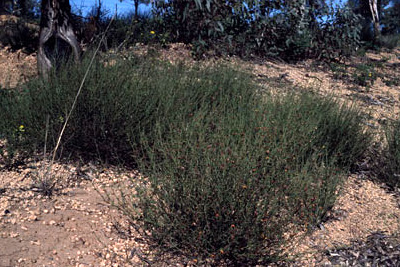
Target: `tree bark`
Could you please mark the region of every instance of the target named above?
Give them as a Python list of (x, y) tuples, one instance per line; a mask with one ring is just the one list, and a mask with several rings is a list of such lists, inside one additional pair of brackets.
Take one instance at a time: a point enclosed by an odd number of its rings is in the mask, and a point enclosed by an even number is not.
[(380, 21), (379, 17), (378, 6), (378, 0), (369, 0), (369, 4), (373, 22), (374, 26), (374, 36), (375, 40), (379, 40), (381, 35)]
[(4, 14), (5, 12), (5, 0), (0, 0), (0, 15)]
[(18, 7), (20, 11), (20, 13), (19, 11), (21, 17), (26, 17), (27, 13), (28, 13), (26, 0), (18, 0), (17, 3), (18, 3)]
[(80, 61), (81, 49), (76, 37), (70, 20), (71, 16), (71, 7), (68, 0), (42, 0), (41, 9), (40, 34), (39, 34), (38, 65), (38, 70), (41, 75), (47, 76), (50, 70), (55, 67), (57, 67), (62, 63), (55, 60), (55, 54), (60, 52), (60, 50), (64, 50), (63, 52), (68, 53), (66, 46), (62, 47), (60, 44), (64, 42), (70, 49), (76, 61)]
[(139, 19), (138, 16), (139, 0), (134, 0), (135, 12), (135, 20), (138, 20)]
[[(13, 3), (14, 5), (13, 1), (5, 0), (0, 0), (0, 15), (7, 14), (11, 14), (13, 10)], [(10, 10), (6, 7), (11, 7), (11, 10)]]

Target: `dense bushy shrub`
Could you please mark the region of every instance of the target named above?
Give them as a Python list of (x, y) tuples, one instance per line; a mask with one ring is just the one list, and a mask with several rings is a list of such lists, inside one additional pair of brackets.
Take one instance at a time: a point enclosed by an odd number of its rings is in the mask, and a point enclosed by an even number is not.
[(361, 45), (361, 41), (360, 37), (361, 31), (361, 27), (360, 23), (361, 19), (358, 15), (354, 14), (351, 9), (346, 7), (342, 8), (329, 10), (325, 21), (321, 23), (320, 34), (319, 32), (320, 37), (315, 48), (319, 58), (340, 59), (352, 55)]
[(169, 248), (195, 251), (202, 256), (214, 255), (218, 258), (229, 258), (236, 261), (270, 261), (279, 255), (278, 245), (284, 241), (283, 234), (293, 225), (314, 225), (319, 222), (334, 202), (337, 190), (343, 176), (342, 167), (347, 167), (363, 153), (369, 142), (369, 137), (363, 134), (360, 118), (353, 112), (332, 102), (309, 94), (284, 96), (281, 100), (270, 98), (260, 102), (256, 100), (253, 92), (245, 88), (230, 88), (218, 87), (197, 112), (182, 114), (182, 120), (173, 124), (174, 131), (166, 135), (160, 125), (164, 124), (161, 119), (156, 125), (159, 137), (145, 148), (146, 157), (140, 164), (141, 170), (148, 178), (150, 185), (139, 188), (139, 206), (144, 225), (151, 233), (151, 237), (161, 244)]
[[(284, 234), (299, 227), (313, 226), (321, 221), (333, 204), (344, 173), (362, 154), (369, 142), (369, 137), (363, 133), (360, 116), (353, 110), (311, 94), (284, 94), (278, 99), (267, 94), (262, 95), (247, 75), (225, 67), (200, 68), (161, 63), (151, 59), (145, 60), (116, 60), (113, 64), (102, 61), (97, 62), (89, 75), (62, 140), (62, 155), (76, 154), (92, 158), (97, 157), (114, 162), (137, 163), (147, 183), (137, 187), (136, 201), (123, 203), (120, 207), (149, 232), (152, 239), (168, 249), (189, 252), (200, 257), (213, 256), (216, 260), (227, 259), (236, 262), (270, 262), (281, 256), (279, 245), (286, 240)], [(53, 148), (62, 125), (70, 108), (87, 65), (85, 60), (80, 66), (66, 67), (56, 75), (51, 75), (48, 81), (38, 80), (27, 83), (21, 92), (0, 90), (0, 135), (8, 141), (6, 146), (24, 151), (43, 147), (47, 119), (48, 123), (48, 147)], [(132, 213), (132, 208), (138, 208), (139, 213)]]
[[(128, 60), (110, 59), (111, 64), (106, 60), (96, 62), (86, 81), (84, 88), (68, 126), (63, 139), (63, 152), (74, 152), (99, 156), (109, 160), (118, 159), (132, 161), (132, 152), (131, 145), (139, 142), (140, 132), (144, 132), (148, 135), (152, 135), (157, 119), (164, 117), (164, 126), (167, 130), (174, 119), (182, 120), (178, 116), (192, 101), (205, 101), (206, 95), (213, 94), (214, 86), (222, 86), (228, 88), (236, 86), (245, 86), (245, 79), (241, 78), (229, 70), (216, 72), (212, 69), (208, 70), (202, 70), (181, 65), (174, 66), (167, 63), (160, 63), (152, 59), (139, 60), (133, 56)], [(48, 148), (54, 147), (55, 142), (71, 106), (78, 88), (88, 65), (88, 60), (84, 59), (80, 65), (66, 67), (50, 77), (47, 82), (39, 79), (33, 80), (22, 86), (19, 93), (13, 90), (2, 90), (0, 113), (2, 127), (0, 133), (7, 137), (10, 147), (21, 147), (28, 150), (43, 147), (47, 116), (49, 116)], [(25, 129), (23, 134), (24, 138), (12, 139), (20, 125), (24, 125)]]

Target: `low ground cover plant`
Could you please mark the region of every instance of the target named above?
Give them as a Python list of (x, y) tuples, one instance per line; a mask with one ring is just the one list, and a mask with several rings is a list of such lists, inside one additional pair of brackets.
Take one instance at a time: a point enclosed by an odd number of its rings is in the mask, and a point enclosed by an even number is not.
[[(138, 184), (135, 201), (120, 201), (120, 206), (161, 248), (188, 253), (197, 258), (213, 257), (217, 260), (229, 260), (236, 263), (263, 263), (275, 261), (282, 256), (280, 246), (285, 240), (284, 234), (298, 227), (312, 227), (320, 222), (332, 206), (345, 173), (362, 155), (371, 140), (363, 130), (361, 117), (356, 110), (310, 93), (284, 93), (279, 98), (260, 91), (248, 75), (224, 66), (209, 67), (174, 65), (151, 59), (143, 60), (132, 58), (128, 60), (116, 60), (111, 64), (99, 59), (90, 75), (62, 140), (62, 155), (75, 155), (137, 166), (146, 178), (144, 184)], [(81, 65), (63, 67), (57, 75), (51, 75), (48, 81), (37, 80), (27, 83), (19, 90), (0, 90), (0, 135), (6, 139), (8, 149), (31, 152), (42, 147), (47, 130), (49, 149), (53, 147), (74, 97), (87, 65), (85, 60)]]

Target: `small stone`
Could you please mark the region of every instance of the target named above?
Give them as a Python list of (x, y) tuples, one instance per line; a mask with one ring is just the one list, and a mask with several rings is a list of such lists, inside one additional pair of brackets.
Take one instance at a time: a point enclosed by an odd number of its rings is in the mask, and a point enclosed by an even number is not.
[(39, 240), (35, 241), (30, 241), (31, 244), (34, 245), (40, 246), (41, 244)]
[(56, 225), (56, 222), (54, 220), (50, 220), (52, 221), (49, 221), (49, 225)]
[(21, 229), (27, 231), (29, 229), (27, 227), (23, 226), (21, 226)]
[(29, 221), (36, 221), (37, 220), (37, 216), (33, 214), (28, 217)]
[(46, 209), (42, 211), (44, 212), (42, 213), (48, 214), (49, 212), (50, 211)]
[(16, 238), (17, 237), (21, 235), (18, 233), (10, 233), (10, 237), (12, 238)]

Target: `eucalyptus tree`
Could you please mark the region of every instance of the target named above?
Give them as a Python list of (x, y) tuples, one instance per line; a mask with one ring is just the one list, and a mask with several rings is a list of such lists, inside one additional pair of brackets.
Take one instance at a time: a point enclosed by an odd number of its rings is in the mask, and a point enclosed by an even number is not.
[(41, 5), (41, 18), (40, 22), (39, 45), (37, 61), (38, 63), (38, 72), (44, 76), (47, 76), (50, 70), (55, 67), (58, 67), (62, 61), (66, 59), (72, 53), (76, 61), (80, 61), (81, 49), (72, 26), (71, 17), (71, 7), (68, 0), (42, 0)]
[(378, 10), (378, 0), (369, 0), (369, 5), (372, 18), (373, 21), (375, 38), (379, 40), (380, 39), (381, 31), (380, 22), (380, 18)]
[(381, 32), (381, 20), (384, 9), (391, 1), (389, 0), (349, 0), (348, 2), (351, 7), (355, 13), (360, 14), (364, 19), (364, 29), (367, 33), (370, 29), (372, 23), (373, 29), (373, 36), (376, 41), (380, 40)]

